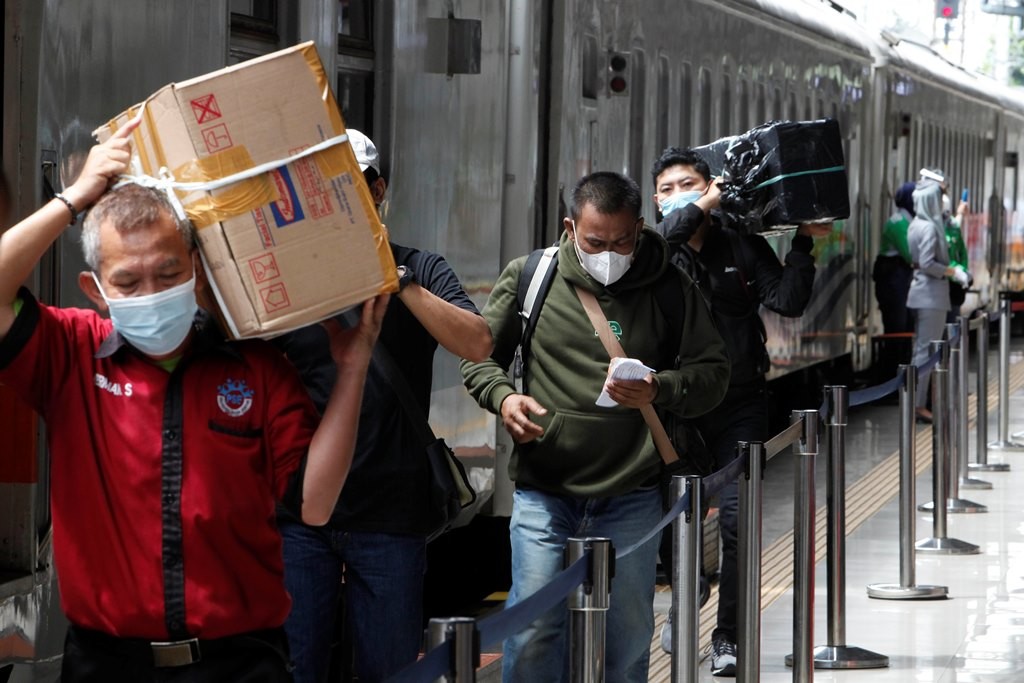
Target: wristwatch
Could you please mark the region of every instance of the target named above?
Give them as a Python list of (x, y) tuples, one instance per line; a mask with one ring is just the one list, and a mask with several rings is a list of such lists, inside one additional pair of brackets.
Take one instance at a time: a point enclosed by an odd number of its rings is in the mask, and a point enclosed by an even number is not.
[(405, 289), (414, 279), (414, 274), (412, 270), (406, 266), (402, 265), (397, 267), (397, 272), (399, 277), (398, 281), (399, 285), (399, 292)]

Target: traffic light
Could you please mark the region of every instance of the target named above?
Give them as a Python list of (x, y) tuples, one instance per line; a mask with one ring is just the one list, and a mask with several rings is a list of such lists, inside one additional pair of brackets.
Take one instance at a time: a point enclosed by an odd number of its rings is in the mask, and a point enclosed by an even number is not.
[(959, 0), (935, 0), (935, 17), (937, 18), (950, 20), (955, 19), (959, 16)]
[(629, 54), (620, 52), (609, 52), (608, 57), (607, 80), (608, 92), (610, 96), (629, 96), (630, 64)]

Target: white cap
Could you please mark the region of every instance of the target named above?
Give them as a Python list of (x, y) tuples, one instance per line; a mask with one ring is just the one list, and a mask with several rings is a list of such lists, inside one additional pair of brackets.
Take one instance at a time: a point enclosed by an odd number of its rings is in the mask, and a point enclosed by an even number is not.
[(929, 179), (941, 183), (945, 182), (944, 174), (940, 171), (926, 168), (922, 168), (920, 172), (920, 177), (923, 179)]
[(357, 161), (362, 171), (365, 171), (368, 167), (372, 167), (379, 175), (380, 171), (379, 156), (375, 145), (367, 136), (360, 131), (350, 128), (346, 130)]

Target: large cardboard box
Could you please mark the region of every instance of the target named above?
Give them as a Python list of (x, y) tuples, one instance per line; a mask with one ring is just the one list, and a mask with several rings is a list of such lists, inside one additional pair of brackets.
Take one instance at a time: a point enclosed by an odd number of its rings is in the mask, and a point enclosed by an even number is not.
[[(397, 277), (390, 247), (350, 144), (344, 140), (304, 158), (212, 191), (178, 187), (176, 194), (196, 228), (203, 262), (227, 332), (234, 338), (270, 336), (313, 323), (385, 291), (397, 290)], [(141, 104), (128, 109), (95, 132), (102, 141), (141, 112), (142, 123), (133, 134), (133, 165), (138, 173), (156, 177), (172, 177), (176, 183), (210, 181), (289, 158), (321, 142), (338, 139), (345, 128), (313, 43), (307, 43), (196, 78), (164, 87)]]

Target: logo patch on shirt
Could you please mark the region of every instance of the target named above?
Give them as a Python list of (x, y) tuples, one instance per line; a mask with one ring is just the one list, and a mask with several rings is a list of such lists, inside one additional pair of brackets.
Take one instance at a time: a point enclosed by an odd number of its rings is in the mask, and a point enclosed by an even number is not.
[(96, 373), (94, 376), (94, 382), (96, 386), (116, 396), (124, 396), (128, 397), (132, 396), (133, 388), (131, 383), (125, 383), (123, 386), (119, 383), (113, 382), (102, 374)]
[[(616, 339), (621, 340), (623, 332), (622, 327), (620, 323), (616, 321), (609, 321), (609, 326)], [(594, 336), (599, 337), (599, 333), (595, 329)]]
[(229, 377), (226, 382), (218, 387), (217, 406), (226, 414), (232, 417), (239, 417), (248, 412), (252, 405), (252, 398), (254, 391), (249, 388), (244, 380), (236, 382)]

